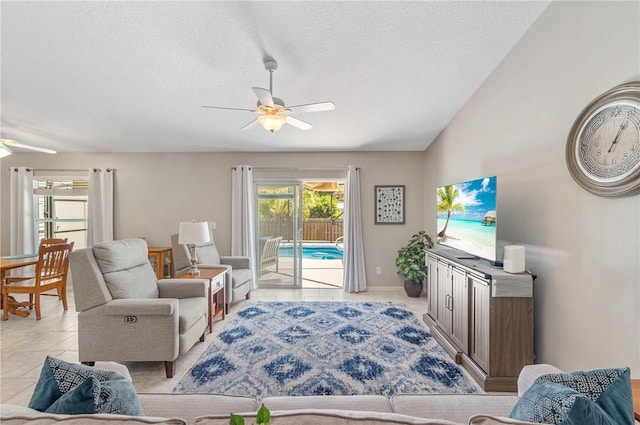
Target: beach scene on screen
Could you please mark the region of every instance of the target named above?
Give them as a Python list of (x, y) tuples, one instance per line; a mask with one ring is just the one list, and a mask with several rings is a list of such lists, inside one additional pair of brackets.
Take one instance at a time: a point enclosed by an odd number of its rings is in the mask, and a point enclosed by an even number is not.
[(496, 260), (496, 229), (497, 225), (496, 202), (496, 177), (493, 176), (451, 185), (442, 186), (437, 189), (437, 243), (464, 251), (474, 256), (491, 260)]

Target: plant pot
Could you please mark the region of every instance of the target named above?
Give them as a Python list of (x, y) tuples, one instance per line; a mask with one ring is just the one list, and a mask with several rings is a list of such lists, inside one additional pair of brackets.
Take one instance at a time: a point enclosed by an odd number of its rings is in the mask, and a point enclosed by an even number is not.
[(404, 282), (404, 286), (407, 296), (408, 296), (412, 298), (419, 298), (422, 292), (423, 287), (422, 283), (418, 283), (411, 281), (406, 281)]

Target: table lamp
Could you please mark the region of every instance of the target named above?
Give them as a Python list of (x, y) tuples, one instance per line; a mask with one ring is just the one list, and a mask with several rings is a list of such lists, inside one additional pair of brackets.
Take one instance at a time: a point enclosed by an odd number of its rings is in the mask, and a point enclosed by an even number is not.
[(179, 238), (178, 243), (187, 245), (191, 256), (190, 260), (191, 264), (187, 274), (197, 275), (201, 274), (197, 266), (196, 245), (205, 243), (210, 241), (210, 233), (207, 222), (196, 222), (193, 219), (192, 222), (179, 222)]

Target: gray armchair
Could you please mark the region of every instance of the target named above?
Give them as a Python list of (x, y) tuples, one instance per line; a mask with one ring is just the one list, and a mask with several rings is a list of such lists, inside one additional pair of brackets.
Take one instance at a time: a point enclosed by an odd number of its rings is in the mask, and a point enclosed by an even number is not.
[(207, 279), (157, 279), (148, 258), (147, 243), (141, 239), (127, 239), (101, 243), (89, 248), (70, 253), (70, 264), (78, 322), (78, 345), (80, 362), (91, 365), (96, 361), (164, 361), (167, 378), (172, 378), (175, 372), (175, 361), (179, 355), (185, 353), (199, 340), (204, 342), (207, 323), (208, 300), (207, 295)]
[[(212, 268), (227, 268), (227, 275), (225, 285), (225, 299), (226, 301), (225, 310), (228, 311), (228, 305), (232, 302), (244, 298), (249, 299), (252, 286), (252, 273), (250, 267), (249, 257), (241, 256), (220, 256), (211, 235), (211, 242), (196, 246), (197, 265), (199, 269)], [(174, 265), (176, 273), (187, 271), (190, 265), (190, 255), (189, 250), (186, 245), (178, 243), (179, 235), (174, 233), (171, 238)]]

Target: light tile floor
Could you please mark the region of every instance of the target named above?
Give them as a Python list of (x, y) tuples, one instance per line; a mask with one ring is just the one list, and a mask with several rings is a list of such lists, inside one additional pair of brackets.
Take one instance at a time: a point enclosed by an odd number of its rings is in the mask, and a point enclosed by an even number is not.
[[(26, 318), (10, 315), (9, 321), (0, 321), (0, 402), (28, 406), (46, 354), (72, 362), (78, 362), (77, 327), (77, 317), (74, 304), (72, 287), (68, 293), (69, 309), (65, 312), (56, 297), (42, 297), (42, 320), (36, 321), (34, 313)], [(407, 297), (402, 287), (396, 288), (371, 288), (366, 292), (355, 294), (348, 294), (339, 289), (261, 289), (252, 292), (252, 300), (305, 301), (388, 301), (406, 304), (421, 321), (427, 299), (423, 298), (416, 299)], [(198, 343), (187, 353), (178, 358), (176, 376), (170, 380), (165, 377), (163, 362), (134, 362), (126, 364), (130, 371), (137, 392), (170, 392), (183, 376), (199, 358), (210, 343), (214, 340), (213, 336), (225, 328), (233, 316), (244, 305), (243, 301), (231, 304), (229, 314), (224, 321), (218, 320), (214, 325), (214, 334), (207, 334), (205, 343)]]

